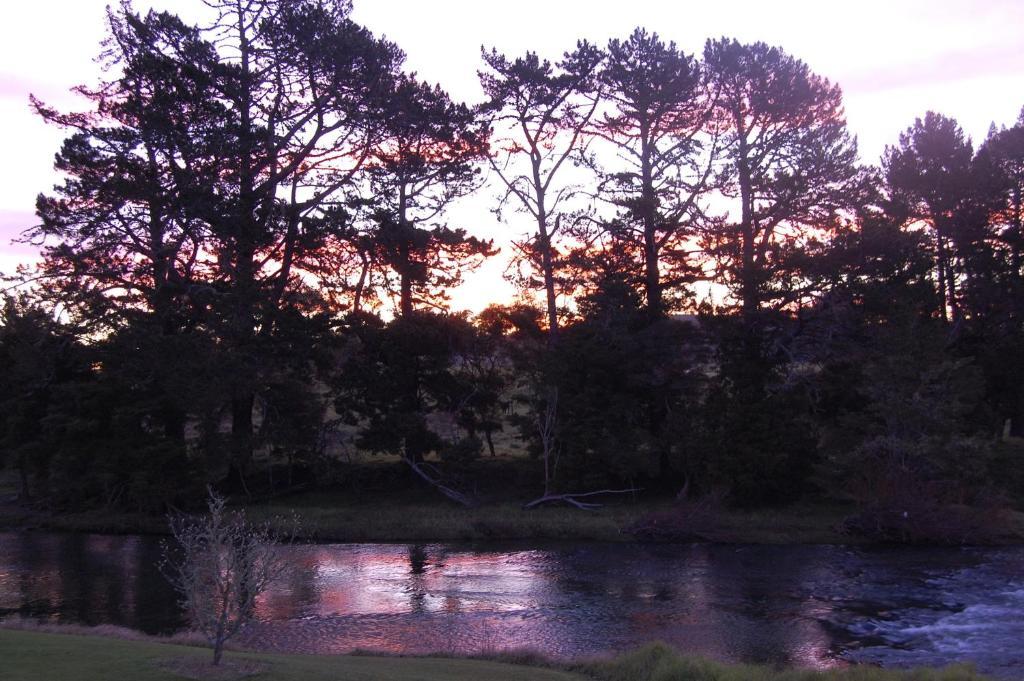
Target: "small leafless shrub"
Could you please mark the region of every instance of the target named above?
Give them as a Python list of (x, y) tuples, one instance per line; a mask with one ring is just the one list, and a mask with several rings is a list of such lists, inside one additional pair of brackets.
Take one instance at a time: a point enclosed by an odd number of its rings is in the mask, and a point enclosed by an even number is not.
[(175, 544), (165, 544), (161, 570), (177, 591), (192, 626), (213, 648), (213, 664), (219, 666), (225, 645), (253, 616), (256, 598), (288, 569), (280, 545), (291, 542), (295, 535), (295, 522), (289, 532), (273, 529), (269, 523), (255, 524), (247, 520), (243, 513), (226, 510), (226, 501), (211, 490), (208, 503), (209, 514), (202, 516), (172, 516), (169, 521)]

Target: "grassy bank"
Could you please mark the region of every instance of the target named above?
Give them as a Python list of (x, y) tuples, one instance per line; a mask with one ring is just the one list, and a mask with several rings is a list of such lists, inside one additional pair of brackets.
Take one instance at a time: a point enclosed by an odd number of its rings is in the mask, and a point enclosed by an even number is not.
[(889, 671), (863, 666), (840, 670), (819, 671), (722, 664), (685, 656), (666, 646), (655, 643), (638, 651), (611, 659), (579, 663), (553, 664), (534, 656), (495, 655), (493, 659), (471, 659), (432, 657), (334, 656), (285, 655), (231, 652), (219, 671), (208, 664), (210, 651), (202, 648), (145, 641), (0, 629), (0, 677), (9, 681), (179, 681), (183, 679), (213, 679), (228, 681), (245, 678), (257, 681), (407, 681), (458, 681), (462, 680), (515, 681), (703, 681), (980, 681), (984, 677), (963, 666), (939, 670)]
[[(254, 519), (299, 515), (302, 539), (318, 541), (363, 542), (552, 541), (634, 542), (635, 538), (625, 530), (650, 514), (668, 512), (673, 507), (669, 501), (616, 502), (591, 512), (568, 507), (546, 507), (524, 511), (519, 504), (501, 501), (468, 510), (437, 499), (385, 497), (374, 500), (352, 498), (348, 495), (319, 492), (284, 497), (267, 503), (244, 505)], [(803, 504), (786, 508), (749, 511), (723, 508), (704, 518), (694, 528), (693, 539), (724, 543), (750, 543), (761, 544), (868, 543), (864, 538), (844, 533), (841, 521), (854, 510), (850, 506), (824, 504)], [(0, 529), (37, 529), (80, 532), (166, 534), (168, 524), (163, 516), (95, 511), (91, 512), (55, 514), (0, 508)], [(1024, 541), (1024, 514), (1014, 513), (1011, 525), (996, 543), (1018, 544)]]
[[(323, 541), (360, 542), (533, 541), (583, 541), (626, 542), (635, 540), (625, 530), (652, 512), (662, 512), (672, 507), (668, 501), (619, 502), (591, 512), (568, 507), (551, 507), (523, 510), (518, 503), (502, 502), (466, 509), (438, 500), (386, 498), (375, 500), (363, 500), (325, 493), (309, 493), (244, 507), (256, 519), (290, 515), (294, 511), (299, 517), (304, 539)], [(840, 506), (802, 506), (785, 509), (750, 512), (727, 510), (717, 513), (712, 523), (705, 522), (696, 534), (703, 540), (732, 543), (847, 543), (859, 541), (842, 533), (838, 527), (848, 510)], [(0, 509), (0, 529), (39, 529), (81, 532), (162, 534), (167, 532), (166, 518), (159, 516), (97, 511), (74, 513), (31, 513), (19, 508)]]
[[(633, 542), (634, 538), (627, 530), (651, 516), (671, 516), (679, 511), (670, 497), (659, 497), (651, 491), (604, 498), (606, 505), (592, 513), (568, 506), (547, 506), (524, 511), (522, 503), (536, 495), (540, 486), (532, 462), (501, 457), (480, 462), (472, 478), (481, 481), (479, 507), (468, 509), (453, 504), (409, 474), (405, 468), (393, 462), (353, 465), (345, 481), (329, 488), (286, 495), (241, 505), (256, 519), (298, 514), (304, 539), (341, 542), (582, 541)], [(844, 533), (842, 521), (856, 510), (852, 506), (833, 503), (804, 503), (784, 508), (746, 511), (717, 506), (681, 523), (692, 539), (728, 543), (790, 544), (795, 543), (865, 543), (864, 539)], [(64, 531), (161, 534), (168, 530), (164, 516), (103, 511), (53, 513), (27, 509), (14, 503), (14, 488), (0, 476), (0, 529), (34, 528)], [(1013, 514), (1000, 543), (1024, 543), (1024, 515)], [(244, 496), (236, 492), (232, 497), (238, 501)]]
[[(579, 540), (619, 542), (634, 541), (626, 530), (646, 516), (673, 508), (670, 501), (613, 499), (597, 511), (587, 511), (565, 506), (553, 506), (524, 510), (519, 503), (505, 502), (466, 509), (434, 500), (389, 498), (355, 501), (339, 495), (316, 493), (285, 499), (252, 509), (256, 515), (285, 514), (295, 509), (314, 538), (341, 541)], [(749, 512), (723, 509), (710, 521), (704, 521), (696, 534), (709, 541), (756, 543), (837, 543), (851, 540), (840, 532), (839, 525), (849, 510), (841, 507), (819, 505), (767, 511)]]

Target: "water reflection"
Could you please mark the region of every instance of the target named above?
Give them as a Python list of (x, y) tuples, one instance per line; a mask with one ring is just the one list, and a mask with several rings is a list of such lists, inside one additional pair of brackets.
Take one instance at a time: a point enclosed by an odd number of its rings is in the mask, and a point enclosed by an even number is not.
[[(579, 544), (536, 549), (436, 545), (363, 545), (302, 545), (288, 549), (292, 568), (257, 604), (258, 621), (244, 633), (247, 643), (274, 650), (336, 653), (364, 647), (406, 653), (439, 651), (472, 652), (487, 648), (532, 647), (550, 655), (569, 657), (628, 649), (656, 638), (722, 660), (785, 663), (824, 668), (850, 659), (889, 664), (937, 664), (974, 659), (983, 669), (1020, 676), (1024, 661), (1016, 643), (1024, 636), (1024, 550), (891, 549), (873, 550), (821, 546), (787, 547), (669, 546)], [(182, 626), (173, 594), (155, 568), (160, 543), (152, 538), (0, 533), (0, 612), (59, 621), (121, 624), (156, 633)], [(953, 645), (954, 633), (984, 623), (985, 630)]]
[(46, 621), (94, 625), (107, 623), (137, 628), (150, 633), (167, 633), (183, 627), (176, 598), (157, 568), (160, 552), (159, 543), (149, 538), (93, 535), (61, 535), (41, 533), (0, 533), (0, 615), (19, 615)]

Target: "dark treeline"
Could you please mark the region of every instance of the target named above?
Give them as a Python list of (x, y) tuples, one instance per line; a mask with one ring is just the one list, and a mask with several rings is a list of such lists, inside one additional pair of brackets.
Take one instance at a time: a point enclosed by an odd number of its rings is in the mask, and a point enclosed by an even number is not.
[[(556, 62), (483, 50), (480, 72), (484, 104), (465, 105), (403, 69), (403, 52), (350, 20), (347, 3), (208, 0), (218, 21), (200, 29), (170, 14), (111, 11), (104, 55), (110, 80), (79, 90), (92, 104), (84, 113), (63, 113), (33, 100), (42, 118), (69, 131), (55, 162), (62, 183), (37, 199), (39, 222), (24, 237), (42, 247), (44, 262), (8, 287), (0, 322), (0, 450), (26, 501), (60, 510), (105, 507), (150, 511), (196, 503), (208, 482), (244, 493), (333, 483), (347, 476), (351, 451), (396, 455), (411, 477), (462, 504), (481, 503), (473, 465), (515, 439), (529, 452), (538, 497), (623, 488), (657, 496), (723, 494), (739, 505), (780, 504), (803, 498), (851, 499), (880, 512), (915, 504), (984, 506), (1012, 502), (1021, 483), (1011, 444), (1024, 423), (1024, 269), (1021, 262), (1024, 123), (992, 130), (977, 150), (953, 119), (929, 112), (900, 134), (876, 167), (860, 165), (838, 87), (778, 47), (716, 38), (694, 56), (642, 29), (602, 47), (583, 42)], [(448, 311), (448, 292), (498, 249), (473, 225), (449, 225), (451, 203), (469, 196), (501, 218), (519, 214), (507, 272), (521, 289), (520, 303), (492, 306), (475, 316)]]

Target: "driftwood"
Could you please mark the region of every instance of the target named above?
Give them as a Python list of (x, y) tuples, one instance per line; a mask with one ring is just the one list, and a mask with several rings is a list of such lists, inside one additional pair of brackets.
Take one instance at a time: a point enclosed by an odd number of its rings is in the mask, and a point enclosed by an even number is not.
[[(406, 463), (418, 476), (443, 494), (448, 498), (465, 507), (470, 508), (474, 507), (478, 505), (476, 499), (443, 483), (441, 476), (435, 468), (429, 464), (415, 462), (407, 457), (402, 457)], [(427, 469), (433, 470), (433, 476)]]
[(542, 505), (550, 503), (564, 503), (585, 510), (596, 510), (603, 505), (597, 503), (580, 501), (580, 499), (599, 495), (614, 494), (622, 494), (633, 493), (641, 491), (639, 488), (627, 488), (629, 489), (611, 490), (600, 490), (583, 493), (547, 494), (543, 496), (526, 503), (521, 507), (525, 510), (535, 508)]

